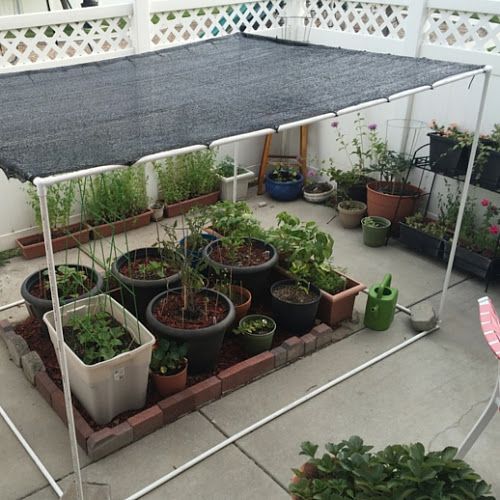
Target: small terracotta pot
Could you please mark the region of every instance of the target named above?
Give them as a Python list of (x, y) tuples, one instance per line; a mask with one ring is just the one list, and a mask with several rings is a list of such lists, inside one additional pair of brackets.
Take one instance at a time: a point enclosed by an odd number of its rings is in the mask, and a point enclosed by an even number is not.
[(242, 304), (238, 305), (235, 304), (235, 311), (236, 313), (235, 322), (237, 322), (247, 314), (250, 308), (252, 300), (252, 296), (251, 292), (247, 289), (243, 287), (236, 285), (231, 285), (232, 294), (236, 294), (241, 296), (246, 300)]
[(152, 373), (152, 378), (155, 385), (156, 389), (162, 397), (166, 397), (174, 394), (181, 391), (186, 387), (187, 381), (187, 371), (188, 363), (186, 358), (185, 363), (183, 370), (175, 374), (171, 375), (163, 375)]

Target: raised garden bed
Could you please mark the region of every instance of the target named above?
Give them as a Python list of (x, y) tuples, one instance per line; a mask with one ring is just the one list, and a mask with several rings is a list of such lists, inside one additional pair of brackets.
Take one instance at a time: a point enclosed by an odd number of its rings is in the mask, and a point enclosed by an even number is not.
[(215, 203), (219, 200), (220, 195), (220, 191), (216, 191), (187, 200), (171, 204), (166, 204), (165, 207), (167, 217), (173, 217), (185, 214), (194, 206), (202, 206), (211, 205)]
[(153, 209), (148, 209), (143, 213), (138, 215), (114, 222), (92, 226), (91, 236), (94, 240), (111, 236), (115, 234), (119, 234), (130, 230), (139, 228), (147, 225), (150, 223), (153, 213)]
[[(76, 223), (60, 231), (61, 234), (53, 234), (52, 243), (54, 253), (76, 247), (89, 241), (90, 237), (90, 226), (85, 224)], [(16, 240), (16, 243), (25, 259), (30, 259), (45, 256), (45, 247), (43, 234), (39, 233), (34, 235), (23, 237)]]

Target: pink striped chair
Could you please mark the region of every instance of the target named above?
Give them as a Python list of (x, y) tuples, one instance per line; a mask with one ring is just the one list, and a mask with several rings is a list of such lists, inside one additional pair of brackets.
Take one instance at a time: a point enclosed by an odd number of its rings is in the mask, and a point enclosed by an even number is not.
[(493, 305), (488, 297), (483, 297), (478, 300), (479, 304), (479, 311), (481, 327), (486, 341), (497, 358), (498, 362), (498, 374), (495, 388), (487, 406), (478, 420), (461, 445), (457, 454), (457, 458), (463, 459), (475, 442), (494, 416), (500, 409), (500, 321)]

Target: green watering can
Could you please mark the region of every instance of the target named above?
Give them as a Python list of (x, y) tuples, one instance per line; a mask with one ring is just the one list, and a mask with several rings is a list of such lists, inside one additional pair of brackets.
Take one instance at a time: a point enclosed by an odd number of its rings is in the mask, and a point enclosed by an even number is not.
[(390, 287), (392, 278), (391, 274), (386, 274), (382, 282), (371, 286), (368, 293), (368, 299), (365, 312), (364, 322), (365, 326), (373, 330), (382, 331), (388, 329), (393, 320), (397, 302), (398, 294), (398, 289)]

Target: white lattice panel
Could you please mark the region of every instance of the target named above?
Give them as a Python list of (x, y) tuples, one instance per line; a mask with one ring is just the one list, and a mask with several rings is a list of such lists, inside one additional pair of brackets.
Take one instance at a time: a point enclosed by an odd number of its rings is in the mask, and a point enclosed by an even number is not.
[(84, 21), (67, 22), (56, 24), (0, 30), (0, 68), (4, 68), (59, 61), (103, 54), (119, 53), (132, 47), (130, 32), (131, 20), (129, 16), (121, 16), (112, 18)]
[(424, 31), (425, 43), (432, 45), (437, 45), (477, 51), (485, 51), (491, 53), (500, 53), (500, 16), (491, 14), (468, 12), (461, 12), (438, 9), (430, 10), (425, 24)]
[(306, 5), (307, 13), (313, 20), (313, 27), (357, 34), (370, 35), (401, 40), (405, 38), (406, 30), (405, 25), (409, 7), (401, 5), (385, 4), (367, 2), (323, 0), (307, 0)]
[(270, 0), (264, 1), (252, 2), (163, 12), (158, 12), (152, 15), (151, 24), (151, 41), (154, 46), (165, 46), (178, 43), (183, 43), (212, 38), (237, 32), (251, 32), (279, 27), (285, 14), (286, 0)]

